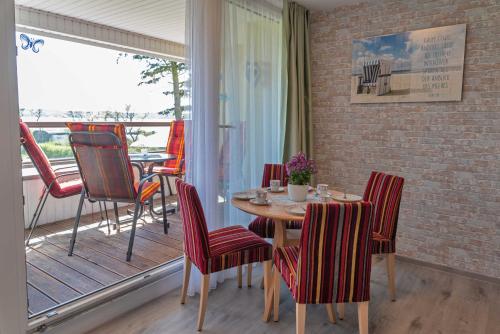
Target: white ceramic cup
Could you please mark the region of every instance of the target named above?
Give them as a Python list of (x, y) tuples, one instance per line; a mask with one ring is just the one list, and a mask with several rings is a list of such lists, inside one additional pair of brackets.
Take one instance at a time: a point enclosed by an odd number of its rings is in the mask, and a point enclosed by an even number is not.
[(267, 191), (262, 189), (258, 189), (256, 192), (256, 196), (255, 200), (260, 203), (265, 203), (267, 200)]
[(270, 180), (270, 190), (274, 192), (280, 191), (279, 190), (281, 184), (281, 181), (279, 180)]
[(326, 184), (318, 184), (317, 187), (317, 193), (320, 197), (324, 197), (328, 196), (328, 185)]

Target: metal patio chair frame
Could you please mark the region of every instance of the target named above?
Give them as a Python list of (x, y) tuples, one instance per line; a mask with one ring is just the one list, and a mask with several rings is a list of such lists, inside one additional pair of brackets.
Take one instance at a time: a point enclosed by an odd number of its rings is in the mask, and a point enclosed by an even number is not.
[[(156, 174), (151, 174), (141, 178), (140, 182), (137, 188), (135, 198), (122, 198), (100, 197), (94, 196), (88, 192), (88, 186), (83, 174), (80, 160), (75, 150), (75, 145), (92, 146), (95, 145), (78, 142), (77, 136), (84, 135), (95, 138), (107, 136), (112, 139), (112, 146), (118, 149), (118, 154), (122, 162), (127, 162), (131, 164), (128, 156), (125, 156), (122, 142), (118, 136), (111, 132), (103, 132), (78, 131), (70, 133), (69, 138), (70, 144), (80, 171), (83, 185), (77, 213), (70, 243), (68, 256), (72, 256), (77, 235), (83, 205), (85, 198), (92, 201), (113, 202), (116, 219), (116, 223), (119, 224), (118, 210), (117, 203), (134, 203), (134, 211), (132, 223), (132, 228), (129, 241), (126, 260), (130, 262), (132, 254), (137, 222), (143, 211), (141, 206), (146, 205), (146, 201), (153, 201), (153, 195), (144, 202), (141, 201), (142, 193), (144, 185), (149, 181), (151, 181)], [(168, 235), (168, 225), (166, 211), (166, 202), (164, 192), (164, 183), (161, 177), (160, 182), (162, 206), (162, 214), (164, 229), (164, 233)], [(134, 187), (134, 175), (128, 175), (128, 185), (133, 194), (135, 192)]]

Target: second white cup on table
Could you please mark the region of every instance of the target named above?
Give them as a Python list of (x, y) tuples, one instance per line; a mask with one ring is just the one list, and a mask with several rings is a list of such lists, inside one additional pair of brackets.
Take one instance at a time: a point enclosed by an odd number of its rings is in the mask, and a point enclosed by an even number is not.
[(270, 180), (270, 188), (271, 192), (278, 192), (280, 190), (281, 182), (280, 180)]

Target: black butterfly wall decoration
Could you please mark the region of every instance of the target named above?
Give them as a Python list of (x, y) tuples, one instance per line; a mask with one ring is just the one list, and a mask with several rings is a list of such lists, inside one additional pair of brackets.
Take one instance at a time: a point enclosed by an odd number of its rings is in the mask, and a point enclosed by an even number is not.
[(31, 49), (34, 53), (38, 53), (39, 51), (39, 47), (44, 45), (44, 41), (43, 39), (39, 39), (31, 38), (27, 35), (25, 34), (20, 34), (20, 39), (23, 43), (21, 44), (21, 48), (25, 50)]

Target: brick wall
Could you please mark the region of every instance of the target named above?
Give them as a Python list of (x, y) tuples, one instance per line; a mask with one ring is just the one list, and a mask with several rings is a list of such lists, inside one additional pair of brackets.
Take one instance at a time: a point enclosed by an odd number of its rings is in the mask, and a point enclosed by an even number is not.
[[(382, 0), (358, 5), (341, 7), (329, 12), (313, 12), (311, 33), (313, 110), (315, 149), (314, 153), (319, 167), (318, 181), (328, 183), (334, 188), (346, 188), (348, 192), (362, 194), (371, 170), (378, 170), (403, 176), (406, 180), (399, 220), (397, 252), (407, 257), (500, 278), (500, 4), (500, 0), (438, 0), (414, 0), (406, 1)], [(463, 100), (459, 102), (420, 103), (350, 104), (351, 45), (352, 39), (461, 23), (467, 23), (466, 51), (464, 73)]]

